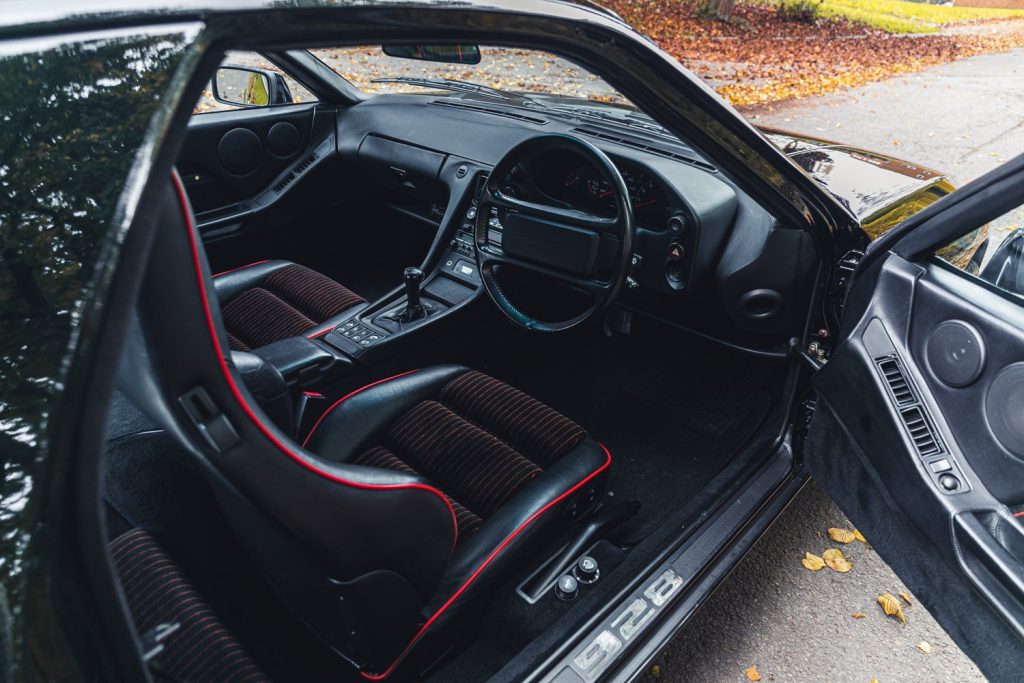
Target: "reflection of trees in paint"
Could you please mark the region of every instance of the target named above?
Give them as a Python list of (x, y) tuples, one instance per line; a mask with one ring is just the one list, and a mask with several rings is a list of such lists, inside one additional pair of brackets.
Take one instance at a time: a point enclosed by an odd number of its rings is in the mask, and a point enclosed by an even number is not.
[[(47, 46), (42, 52), (6, 53), (0, 60), (0, 214), (0, 451), (3, 455), (0, 483), (0, 581), (11, 607), (14, 639), (23, 638), (27, 594), (44, 595), (43, 584), (29, 591), (29, 582), (46, 580), (45, 573), (34, 571), (51, 550), (52, 537), (38, 534), (41, 499), (49, 484), (47, 454), (57, 406), (64, 389), (72, 350), (79, 334), (101, 255), (110, 247), (110, 231), (129, 170), (183, 51), (180, 33)], [(48, 518), (52, 518), (64, 500), (47, 500)], [(22, 649), (16, 641), (14, 663), (16, 669)]]

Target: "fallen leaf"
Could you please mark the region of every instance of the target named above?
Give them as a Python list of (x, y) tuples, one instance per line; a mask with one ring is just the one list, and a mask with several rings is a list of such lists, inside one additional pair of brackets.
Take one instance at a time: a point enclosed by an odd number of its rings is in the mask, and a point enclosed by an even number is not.
[(856, 537), (855, 533), (843, 528), (828, 528), (828, 535), (832, 541), (845, 544), (852, 542)]
[(929, 654), (932, 649), (931, 645), (927, 641), (922, 641), (915, 646), (920, 651), (925, 654)]
[(867, 543), (867, 542), (864, 536), (856, 529), (855, 528), (853, 532), (855, 539), (863, 543)]
[(906, 625), (907, 621), (903, 611), (902, 607), (897, 598), (888, 593), (878, 596), (877, 601), (882, 608), (886, 615), (895, 617), (900, 620), (902, 624)]
[(762, 680), (762, 676), (758, 672), (755, 666), (751, 666), (746, 670), (745, 674), (748, 681), (756, 682)]
[(866, 615), (862, 613), (855, 613), (851, 616), (855, 619), (862, 619), (866, 617)]
[(908, 593), (906, 592), (900, 592), (900, 597), (905, 601), (907, 605), (912, 605), (912, 602)]
[(840, 550), (832, 548), (827, 550), (823, 553), (822, 557), (826, 565), (837, 572), (844, 573), (849, 572), (852, 568), (852, 564), (848, 561)]
[(805, 557), (801, 561), (804, 567), (812, 571), (817, 571), (821, 569), (825, 566), (825, 561), (819, 556), (806, 552)]

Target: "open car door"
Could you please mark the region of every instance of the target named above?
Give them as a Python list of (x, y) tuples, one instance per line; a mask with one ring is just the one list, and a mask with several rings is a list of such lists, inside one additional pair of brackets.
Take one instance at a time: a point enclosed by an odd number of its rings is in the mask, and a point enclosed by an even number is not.
[[(922, 211), (872, 245), (860, 263), (846, 296), (841, 333), (832, 357), (814, 378), (816, 404), (803, 453), (810, 471), (912, 591), (991, 680), (1020, 680), (1024, 666), (1024, 520), (1013, 513), (1024, 510), (1024, 297), (952, 267), (935, 256), (937, 249), (1024, 205), (1024, 160), (1021, 156)], [(1001, 264), (1000, 269), (1016, 267), (1024, 271), (1024, 264)]]

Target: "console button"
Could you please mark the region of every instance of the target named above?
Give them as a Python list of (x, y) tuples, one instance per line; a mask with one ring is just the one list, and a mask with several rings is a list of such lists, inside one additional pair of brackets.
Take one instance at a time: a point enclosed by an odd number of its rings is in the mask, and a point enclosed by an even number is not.
[(929, 463), (929, 467), (933, 473), (937, 474), (951, 470), (952, 466), (948, 459), (942, 458), (944, 459), (939, 460)]
[(453, 272), (461, 276), (472, 277), (476, 275), (476, 266), (465, 260), (458, 260), (453, 268)]
[(562, 600), (569, 601), (575, 599), (578, 594), (578, 582), (576, 578), (569, 574), (560, 577), (557, 582), (555, 588), (555, 593), (558, 598)]
[(589, 585), (597, 581), (599, 577), (599, 568), (596, 559), (588, 555), (580, 557), (572, 573), (580, 583)]
[(668, 256), (669, 260), (678, 262), (683, 260), (685, 256), (685, 250), (682, 244), (677, 243), (673, 243), (669, 245)]
[(939, 482), (943, 489), (951, 492), (956, 490), (959, 488), (960, 484), (959, 480), (954, 476), (950, 474), (944, 474), (939, 478)]

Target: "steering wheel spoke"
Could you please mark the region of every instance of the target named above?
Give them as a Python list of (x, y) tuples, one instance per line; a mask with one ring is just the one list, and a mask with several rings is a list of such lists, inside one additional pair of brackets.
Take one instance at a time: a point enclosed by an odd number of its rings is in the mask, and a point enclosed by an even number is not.
[(620, 219), (616, 216), (604, 217), (574, 209), (536, 203), (508, 196), (499, 191), (492, 192), (488, 189), (487, 198), (491, 204), (500, 208), (525, 214), (533, 217), (551, 220), (561, 223), (603, 232), (612, 231), (617, 225)]

